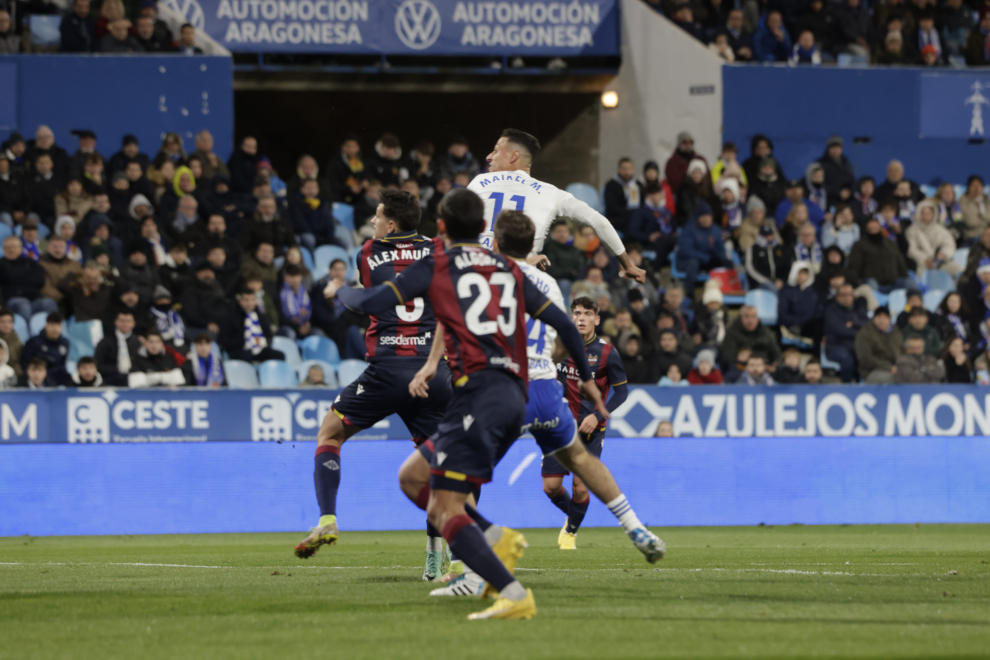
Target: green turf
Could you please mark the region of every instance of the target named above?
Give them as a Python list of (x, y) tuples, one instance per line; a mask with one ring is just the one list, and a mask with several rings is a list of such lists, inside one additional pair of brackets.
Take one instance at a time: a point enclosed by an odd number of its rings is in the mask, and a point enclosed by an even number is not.
[[(466, 621), (466, 615), (484, 606), (478, 599), (431, 599), (420, 579), (423, 533), (346, 533), (337, 547), (322, 549), (313, 560), (297, 561), (290, 551), (301, 535), (271, 534), (119, 537), (1, 538), (0, 548), (0, 658), (376, 658), (520, 658), (779, 658), (786, 657), (953, 658), (990, 656), (990, 525), (686, 528), (658, 530), (671, 552), (657, 567), (646, 564), (618, 529), (582, 529), (577, 553), (556, 550), (556, 530), (530, 530), (520, 579), (535, 592), (540, 613), (534, 621)], [(183, 568), (140, 564), (186, 564)]]

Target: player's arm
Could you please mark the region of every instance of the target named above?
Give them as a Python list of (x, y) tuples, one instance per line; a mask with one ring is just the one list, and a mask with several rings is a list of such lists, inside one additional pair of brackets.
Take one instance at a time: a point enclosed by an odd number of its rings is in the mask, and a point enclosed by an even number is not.
[(426, 293), (430, 286), (433, 272), (433, 261), (431, 256), (423, 258), (407, 267), (394, 281), (378, 286), (359, 290), (348, 286), (342, 286), (340, 282), (331, 280), (324, 289), (324, 296), (328, 299), (338, 298), (348, 308), (356, 312), (368, 314), (377, 314)]
[(445, 348), (444, 337), (444, 329), (441, 323), (437, 321), (433, 342), (430, 353), (426, 362), (410, 382), (409, 387), (409, 392), (413, 397), (426, 398), (429, 396), (428, 389), (428, 383), (435, 377), (440, 360), (442, 359)]
[[(618, 407), (624, 403), (628, 396), (628, 383), (622, 362), (617, 350), (613, 348), (609, 354), (609, 358), (607, 362), (606, 369), (607, 374), (612, 391), (612, 395), (607, 402), (607, 409), (610, 413), (615, 411)], [(597, 411), (595, 413), (601, 423), (604, 419)]]
[(645, 271), (633, 265), (618, 234), (607, 218), (600, 214), (585, 203), (578, 200), (571, 194), (565, 193), (560, 200), (557, 207), (558, 214), (574, 219), (593, 228), (598, 236), (615, 255), (626, 277), (642, 283), (645, 282)]

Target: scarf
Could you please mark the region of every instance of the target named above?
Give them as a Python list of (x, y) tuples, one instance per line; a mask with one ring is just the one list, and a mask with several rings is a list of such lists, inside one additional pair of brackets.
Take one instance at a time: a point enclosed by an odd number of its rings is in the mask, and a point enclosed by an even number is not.
[(855, 193), (855, 199), (860, 203), (862, 214), (868, 217), (876, 213), (878, 204), (874, 198), (871, 197), (863, 198), (860, 193)]
[(183, 232), (196, 221), (196, 218), (189, 218), (180, 213), (177, 213), (173, 222), (173, 228), (179, 233)]
[(881, 226), (881, 230), (880, 234), (884, 237), (889, 238), (892, 240), (896, 240), (896, 234), (892, 231), (892, 227), (896, 224), (899, 224), (896, 218), (888, 223), (882, 214), (878, 213), (875, 217), (879, 222)]
[[(660, 231), (666, 235), (670, 234), (674, 232), (673, 221), (669, 210), (666, 206), (654, 207), (648, 202), (644, 202), (644, 206), (652, 212), (659, 226)], [(573, 245), (573, 239), (567, 243)]]
[(808, 198), (808, 200), (817, 204), (822, 211), (828, 212), (827, 193), (823, 185), (822, 187), (810, 187)]
[(218, 387), (222, 386), (224, 379), (224, 373), (220, 362), (212, 353), (206, 359), (202, 358), (197, 354), (192, 357), (192, 367), (197, 387)]
[(918, 50), (919, 52), (929, 45), (932, 45), (936, 50), (938, 59), (942, 57), (942, 49), (939, 36), (937, 30), (932, 29), (929, 33), (919, 29), (919, 41)]
[(167, 257), (167, 253), (162, 240), (159, 235), (158, 237), (152, 239), (148, 239), (148, 242), (152, 248), (154, 259), (155, 257), (155, 265), (159, 266), (163, 265)]
[(244, 330), (244, 348), (252, 353), (252, 355), (257, 355), (267, 347), (268, 343), (261, 327), (258, 314), (256, 311), (245, 313)]
[(23, 241), (23, 249), (22, 256), (32, 259), (36, 262), (40, 262), (40, 253), (38, 244), (25, 241)]
[(743, 374), (738, 382), (748, 385), (773, 385), (775, 382), (769, 373), (764, 372), (759, 379), (754, 379), (747, 371), (743, 371)]
[(744, 215), (741, 207), (736, 201), (731, 204), (724, 207), (726, 227), (730, 229), (735, 229), (741, 226), (744, 219)]
[(132, 367), (132, 363), (127, 344), (127, 339), (131, 336), (131, 332), (126, 335), (115, 329), (115, 333), (118, 344), (117, 368), (119, 373), (124, 374), (128, 374)]
[(632, 209), (637, 208), (641, 205), (639, 184), (635, 181), (635, 177), (629, 181), (624, 181), (617, 173), (614, 178), (622, 187), (626, 200), (626, 205), (627, 209)]
[(73, 239), (66, 242), (67, 248), (67, 256), (71, 259), (80, 263), (80, 264), (84, 263), (84, 257), (80, 247)]
[(162, 310), (156, 306), (152, 306), (150, 311), (155, 321), (155, 326), (162, 335), (163, 340), (167, 341), (171, 340), (176, 347), (181, 347), (184, 343), (184, 323), (182, 319), (176, 311), (170, 307)]
[(289, 284), (285, 283), (280, 293), (282, 307), (285, 317), (297, 325), (301, 325), (309, 321), (312, 311), (312, 306), (310, 298), (304, 287), (300, 286), (298, 293), (294, 292)]
[(823, 254), (821, 246), (817, 240), (809, 248), (799, 241), (795, 246), (796, 261), (810, 261), (816, 273), (820, 270), (821, 262), (822, 264)]
[(957, 314), (948, 313), (944, 316), (952, 325), (956, 333), (956, 335), (965, 341), (968, 334), (965, 321)]
[(319, 198), (304, 198), (305, 204), (309, 206), (311, 210), (316, 210), (320, 207), (321, 201)]
[(957, 202), (953, 202), (951, 206), (949, 206), (944, 202), (939, 202), (939, 213), (943, 220), (946, 226), (950, 226), (955, 222), (961, 221), (962, 217), (961, 208)]
[(912, 221), (914, 217), (916, 209), (916, 204), (909, 198), (895, 198), (899, 205), (898, 215), (897, 217), (902, 221)]

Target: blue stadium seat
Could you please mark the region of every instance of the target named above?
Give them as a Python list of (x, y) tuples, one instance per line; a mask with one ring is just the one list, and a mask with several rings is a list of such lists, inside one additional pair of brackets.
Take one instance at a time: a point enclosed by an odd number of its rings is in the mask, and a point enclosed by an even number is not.
[(338, 379), (340, 388), (346, 387), (359, 377), (368, 367), (368, 363), (360, 360), (344, 360), (337, 366)]
[(327, 387), (335, 389), (339, 387), (334, 366), (326, 362), (319, 360), (308, 360), (302, 362), (296, 369), (299, 384), (306, 379), (310, 367), (316, 365), (322, 368)]
[(335, 245), (323, 245), (317, 247), (314, 253), (314, 266), (313, 270), (314, 278), (318, 280), (327, 274), (330, 265), (335, 259), (340, 259), (348, 264), (348, 271), (347, 278), (349, 282), (352, 278), (354, 269), (353, 265), (353, 261), (348, 253), (345, 249)]
[(28, 322), (18, 314), (14, 314), (14, 329), (22, 343), (26, 343), (31, 336), (28, 325)]
[[(47, 320), (48, 312), (38, 312), (33, 314), (29, 322), (30, 336), (35, 336), (39, 334), (44, 330)], [(67, 322), (63, 321), (62, 324), (62, 334), (68, 338), (69, 334)]]
[(228, 384), (231, 389), (255, 389), (259, 387), (258, 374), (253, 365), (244, 361), (236, 360), (226, 360), (223, 364), (224, 370)]
[(281, 360), (267, 360), (260, 364), (258, 370), (259, 379), (261, 387), (266, 388), (291, 388), (297, 385), (295, 369), (286, 362)]
[(933, 289), (926, 292), (923, 296), (923, 306), (930, 312), (934, 312), (948, 293), (946, 290)]
[[(679, 271), (676, 265), (677, 253), (676, 249), (670, 253), (669, 257), (671, 264), (671, 277), (676, 280), (682, 280), (687, 276), (683, 271)], [(708, 273), (704, 271), (700, 271), (695, 282), (699, 283), (707, 281), (709, 277)]]
[(773, 326), (777, 325), (777, 312), (778, 304), (777, 295), (769, 290), (761, 289), (756, 289), (747, 293), (745, 297), (745, 304), (755, 307), (761, 322), (766, 325)]
[(300, 250), (302, 257), (304, 265), (311, 271), (313, 271), (315, 267), (314, 260), (311, 252), (306, 247), (300, 246)]
[(68, 336), (70, 343), (69, 359), (77, 362), (81, 357), (92, 357), (95, 352), (95, 347), (103, 337), (103, 327), (101, 322), (97, 320), (72, 323), (69, 327)]
[(355, 229), (354, 207), (345, 203), (334, 202), (332, 206), (332, 214), (340, 223), (352, 231)]
[(584, 183), (573, 183), (567, 186), (566, 191), (571, 194), (580, 201), (584, 202), (600, 213), (604, 210), (602, 199), (597, 190), (591, 185)]
[(70, 359), (66, 359), (66, 369), (67, 373), (71, 376), (78, 374), (78, 362)]
[(953, 261), (961, 267), (965, 268), (968, 262), (970, 252), (970, 248), (966, 247), (959, 247), (955, 252), (953, 257)]
[(0, 223), (0, 242), (1, 242), (13, 233), (12, 228), (5, 224)]
[(927, 198), (933, 198), (937, 193), (937, 188), (934, 186), (926, 184), (920, 184), (919, 188), (922, 194)]
[(289, 364), (292, 368), (296, 368), (302, 361), (298, 347), (295, 341), (286, 337), (278, 336), (274, 336), (272, 342), (272, 348), (285, 354), (285, 362)]
[(898, 315), (903, 311), (906, 306), (907, 291), (904, 289), (894, 289), (889, 295), (887, 305), (890, 311), (892, 319), (896, 321)]
[(823, 369), (830, 369), (838, 373), (841, 369), (841, 365), (838, 363), (827, 359), (826, 354), (825, 342), (823, 341), (821, 346), (820, 357), (820, 362)]
[(300, 342), (302, 360), (318, 360), (326, 362), (332, 365), (339, 365), (341, 361), (336, 343), (326, 337), (314, 336), (310, 336)]
[(952, 276), (948, 273), (939, 269), (930, 269), (925, 271), (923, 283), (930, 290), (935, 290), (950, 291), (955, 289), (955, 282)]

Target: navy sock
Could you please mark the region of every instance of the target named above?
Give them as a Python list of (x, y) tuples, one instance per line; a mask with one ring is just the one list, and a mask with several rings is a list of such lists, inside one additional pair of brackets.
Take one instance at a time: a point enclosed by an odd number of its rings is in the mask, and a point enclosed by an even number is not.
[(428, 520), (426, 526), (427, 535), (432, 538), (440, 538), (442, 535), (439, 530), (437, 530)]
[(561, 486), (561, 487), (557, 495), (553, 496), (549, 496), (552, 503), (566, 515), (569, 515), (571, 495), (565, 487)]
[(336, 515), (336, 500), (340, 482), (341, 467), (340, 460), (340, 448), (330, 445), (322, 445), (317, 448), (315, 456), (314, 483), (321, 516)]
[(448, 521), (443, 531), (444, 536), (454, 553), (463, 560), (465, 564), (500, 592), (515, 580), (489, 546), (482, 531), (472, 520), (469, 515), (459, 515)]
[(568, 519), (566, 531), (570, 533), (576, 533), (581, 525), (589, 507), (590, 497), (587, 493), (583, 502), (579, 503), (572, 499), (569, 506)]
[(478, 526), (481, 530), (483, 532), (492, 526), (492, 523), (483, 517), (475, 508), (465, 504), (465, 511)]
[(481, 485), (478, 485), (472, 492), (475, 502), (476, 509), (480, 502), (481, 489)]

